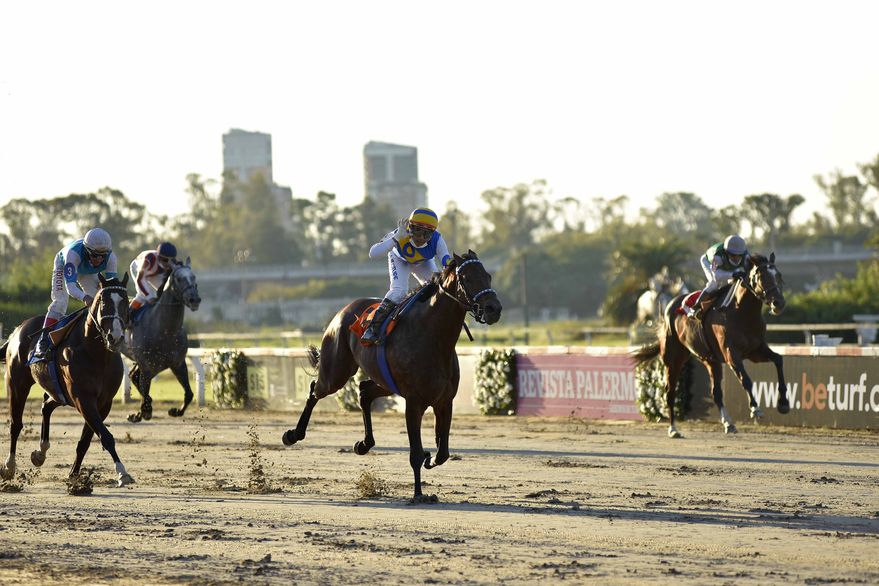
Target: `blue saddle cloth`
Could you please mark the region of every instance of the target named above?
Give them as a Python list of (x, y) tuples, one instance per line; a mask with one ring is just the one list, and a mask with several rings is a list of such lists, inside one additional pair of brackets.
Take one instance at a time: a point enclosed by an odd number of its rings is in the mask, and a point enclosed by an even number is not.
[(385, 320), (381, 327), (381, 338), (379, 343), (376, 347), (376, 358), (380, 371), (390, 388), (389, 390), (397, 395), (401, 394), (391, 374), (385, 350), (385, 331), (389, 324), (409, 312), (416, 302), (424, 300), (433, 294), (435, 286), (431, 283), (421, 288), (402, 302), (396, 311), (392, 312)]
[(155, 306), (151, 304), (146, 304), (130, 313), (129, 318), (131, 323), (135, 324), (139, 323), (144, 316)]

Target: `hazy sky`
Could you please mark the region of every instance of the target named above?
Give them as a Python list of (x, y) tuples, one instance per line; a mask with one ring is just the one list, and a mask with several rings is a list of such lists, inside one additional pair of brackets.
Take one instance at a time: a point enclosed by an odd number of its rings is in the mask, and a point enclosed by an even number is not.
[(441, 212), (451, 198), (475, 212), (483, 189), (546, 178), (555, 195), (581, 198), (629, 196), (636, 206), (652, 207), (655, 197), (663, 191), (692, 191), (717, 208), (753, 193), (803, 194), (811, 209), (820, 209), (824, 201), (811, 176), (838, 168), (849, 174), (879, 153), (879, 46), (876, 41), (879, 2), (640, 2), (386, 1), (234, 2), (188, 0), (169, 2), (13, 2), (0, 7), (0, 205), (14, 197), (36, 198), (115, 187), (159, 213), (177, 213), (186, 209), (185, 176), (191, 172), (218, 179), (222, 169), (222, 134), (233, 127), (272, 133), (275, 180), (300, 197), (313, 197), (318, 190), (334, 191), (345, 206), (363, 198), (362, 147), (369, 139), (418, 146), (421, 179), (428, 185), (431, 205)]

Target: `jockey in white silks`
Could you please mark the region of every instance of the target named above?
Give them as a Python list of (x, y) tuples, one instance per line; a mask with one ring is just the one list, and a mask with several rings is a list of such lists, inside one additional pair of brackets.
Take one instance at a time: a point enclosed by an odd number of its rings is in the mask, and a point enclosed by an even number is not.
[(700, 262), (708, 282), (692, 305), (686, 308), (686, 315), (695, 319), (700, 319), (700, 303), (706, 295), (712, 295), (722, 287), (745, 275), (745, 259), (748, 253), (745, 241), (740, 235), (730, 235), (723, 242), (712, 245), (701, 258)]
[(112, 251), (111, 237), (104, 229), (96, 227), (88, 231), (83, 238), (69, 243), (58, 252), (54, 260), (51, 290), (51, 303), (48, 308), (43, 325), (44, 329), (35, 347), (32, 362), (46, 360), (46, 354), (52, 348), (48, 330), (66, 315), (69, 297), (82, 301), (86, 306), (90, 306), (99, 288), (98, 274), (103, 272), (108, 279), (117, 276), (117, 257)]
[(361, 338), (363, 344), (376, 344), (379, 340), (379, 329), (384, 320), (407, 295), (410, 275), (414, 276), (419, 283), (426, 283), (439, 268), (435, 259), (439, 259), (440, 266), (444, 268), (451, 259), (446, 242), (438, 230), (438, 215), (428, 208), (417, 208), (408, 217), (399, 220), (397, 228), (387, 234), (369, 249), (369, 258), (378, 258), (386, 254), (388, 261), (390, 287)]
[(137, 294), (130, 304), (131, 311), (139, 309), (147, 304), (153, 304), (158, 298), (158, 293), (171, 273), (177, 256), (177, 249), (171, 242), (163, 242), (154, 250), (147, 250), (140, 253), (130, 264), (130, 273), (135, 283)]

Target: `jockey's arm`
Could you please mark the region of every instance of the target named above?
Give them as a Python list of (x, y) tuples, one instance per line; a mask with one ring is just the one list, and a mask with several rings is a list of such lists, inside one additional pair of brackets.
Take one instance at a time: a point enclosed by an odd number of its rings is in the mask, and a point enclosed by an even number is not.
[(382, 240), (372, 246), (369, 251), (369, 258), (378, 258), (385, 255), (395, 247), (396, 243), (393, 238), (394, 232), (390, 232), (382, 238)]
[(711, 272), (717, 285), (723, 285), (729, 282), (732, 277), (732, 271), (721, 268), (721, 263), (722, 259), (718, 256), (713, 261), (710, 266)]
[(439, 261), (441, 268), (445, 268), (451, 260), (451, 257), (446, 242), (440, 234), (437, 242), (436, 253), (436, 257)]
[(157, 287), (153, 285), (149, 278), (153, 275), (157, 265), (157, 259), (153, 253), (145, 255), (137, 272), (137, 278), (135, 282), (137, 291), (145, 296), (148, 302), (153, 301), (157, 296)]
[(82, 261), (77, 253), (69, 248), (65, 253), (63, 260), (63, 271), (66, 291), (70, 297), (82, 301), (86, 295), (84, 291), (79, 285), (77, 281), (78, 273), (78, 268)]
[(106, 278), (113, 278), (117, 277), (118, 272), (118, 259), (115, 253), (111, 252), (108, 259), (107, 264), (105, 271), (104, 270)]

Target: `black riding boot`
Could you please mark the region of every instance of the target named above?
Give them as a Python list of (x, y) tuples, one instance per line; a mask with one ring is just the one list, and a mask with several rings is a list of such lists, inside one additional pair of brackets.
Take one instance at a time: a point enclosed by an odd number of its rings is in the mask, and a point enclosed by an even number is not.
[(380, 328), (387, 317), (397, 305), (388, 299), (383, 299), (382, 303), (376, 310), (370, 322), (361, 339), (362, 343), (368, 345), (375, 345), (380, 343)]
[(48, 330), (44, 330), (41, 334), (40, 337), (35, 345), (33, 356), (30, 362), (38, 362), (48, 360), (51, 358), (51, 352), (53, 347)]

